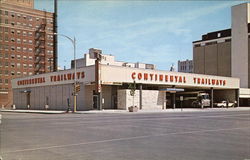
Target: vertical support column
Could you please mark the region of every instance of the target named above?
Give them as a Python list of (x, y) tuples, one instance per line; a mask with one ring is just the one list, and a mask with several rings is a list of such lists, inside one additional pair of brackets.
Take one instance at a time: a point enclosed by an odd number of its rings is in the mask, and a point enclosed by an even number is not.
[[(174, 110), (176, 107), (176, 92), (174, 91), (172, 95), (172, 102), (173, 100), (172, 105), (174, 106), (172, 106)], [(175, 85), (173, 85), (172, 88), (175, 88)]]
[(140, 89), (139, 94), (140, 98), (139, 96), (139, 108), (142, 109), (142, 84), (139, 84), (139, 89)]
[(98, 96), (98, 107), (96, 107), (100, 110), (102, 110), (102, 92), (101, 77), (101, 64), (100, 66), (101, 57), (100, 53), (95, 52), (95, 59), (96, 57), (95, 64), (95, 78), (96, 88), (96, 92)]
[(173, 99), (173, 104), (172, 102), (173, 106), (173, 109), (177, 108), (176, 107), (176, 95), (175, 91), (172, 95)]
[(236, 89), (235, 92), (235, 101), (237, 102), (236, 107), (239, 107), (239, 89)]
[(213, 106), (214, 102), (214, 90), (212, 86), (211, 89), (211, 105), (210, 103), (211, 108), (215, 107)]

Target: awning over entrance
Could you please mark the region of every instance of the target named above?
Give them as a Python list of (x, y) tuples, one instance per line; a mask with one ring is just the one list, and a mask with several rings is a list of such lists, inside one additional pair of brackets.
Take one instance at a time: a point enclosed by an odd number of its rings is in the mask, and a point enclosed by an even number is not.
[(185, 90), (181, 88), (163, 88), (165, 89), (160, 89), (160, 91), (173, 92), (181, 92)]

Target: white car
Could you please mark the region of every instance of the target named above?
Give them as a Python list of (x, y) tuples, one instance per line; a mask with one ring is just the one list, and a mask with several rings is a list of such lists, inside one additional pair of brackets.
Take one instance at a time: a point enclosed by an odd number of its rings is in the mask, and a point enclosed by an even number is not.
[(236, 105), (234, 103), (230, 103), (229, 101), (228, 106), (227, 105), (227, 101), (222, 101), (218, 103), (216, 103), (217, 108), (218, 107), (222, 107), (221, 108), (226, 107), (233, 107)]

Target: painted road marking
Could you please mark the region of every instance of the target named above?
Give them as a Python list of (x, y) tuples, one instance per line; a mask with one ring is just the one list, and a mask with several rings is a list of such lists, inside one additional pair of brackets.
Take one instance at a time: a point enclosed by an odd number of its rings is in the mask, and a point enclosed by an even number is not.
[(182, 132), (177, 132), (162, 134), (151, 135), (139, 136), (129, 137), (113, 139), (102, 140), (98, 141), (86, 142), (72, 144), (58, 145), (45, 147), (31, 148), (30, 148), (19, 150), (4, 152), (2, 153), (3, 155), (16, 153), (21, 152), (27, 152), (31, 151), (44, 150), (56, 148), (60, 148), (76, 146), (85, 145), (94, 144), (110, 142), (123, 141), (129, 140), (140, 139), (154, 137), (164, 136), (173, 135), (174, 135), (193, 134), (198, 133), (215, 132), (224, 131), (241, 130), (250, 129), (250, 127), (243, 127), (239, 128), (227, 128), (223, 129), (205, 130), (190, 131)]

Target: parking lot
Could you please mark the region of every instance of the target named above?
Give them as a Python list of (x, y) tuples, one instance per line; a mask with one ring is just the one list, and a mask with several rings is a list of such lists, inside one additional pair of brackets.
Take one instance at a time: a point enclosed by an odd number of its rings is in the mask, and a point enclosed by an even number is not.
[(160, 160), (164, 159), (173, 160), (239, 160), (250, 159), (250, 111), (221, 111), (219, 112), (194, 112), (172, 113), (115, 113), (71, 114), (43, 114), (21, 113), (2, 113), (2, 120), (0, 136), (0, 154), (4, 160), (80, 160), (86, 159), (91, 160), (124, 160), (128, 159), (145, 160)]

